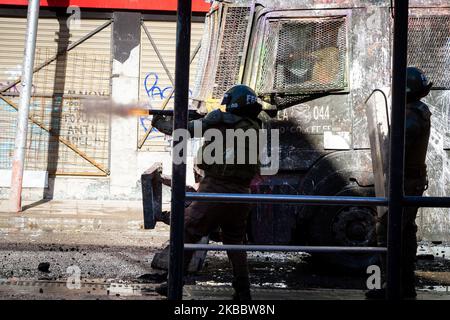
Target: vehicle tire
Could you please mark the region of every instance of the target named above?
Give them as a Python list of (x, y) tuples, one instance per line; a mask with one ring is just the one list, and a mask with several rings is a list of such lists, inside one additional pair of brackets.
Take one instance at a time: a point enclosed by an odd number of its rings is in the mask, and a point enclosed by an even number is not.
[[(372, 207), (346, 206), (304, 206), (298, 216), (302, 219), (308, 221), (306, 236), (308, 245), (315, 246), (376, 246), (376, 219), (377, 215), (376, 208)], [(351, 151), (335, 152), (324, 157), (309, 170), (303, 182), (300, 193), (309, 195), (332, 196), (374, 196), (374, 181), (372, 171), (371, 155), (369, 150), (353, 150)], [(360, 271), (366, 271), (367, 266), (375, 264), (379, 261), (379, 254), (372, 254), (326, 253), (326, 254), (313, 254), (313, 261), (318, 262), (321, 267), (331, 267), (335, 270), (346, 270), (351, 272)]]
[[(377, 213), (375, 207), (337, 206), (320, 206), (312, 209), (312, 215), (309, 227), (309, 234), (308, 241), (310, 245), (317, 246), (344, 246), (348, 247), (355, 246), (362, 247), (369, 246), (371, 247), (376, 246), (376, 235), (375, 230)], [(332, 267), (335, 271), (361, 272), (365, 272), (370, 265), (378, 264), (379, 260), (379, 254), (363, 253), (327, 253), (325, 254), (312, 254), (313, 261), (321, 266)], [(374, 193), (372, 188), (361, 188), (349, 188), (338, 193), (337, 196), (373, 196)]]

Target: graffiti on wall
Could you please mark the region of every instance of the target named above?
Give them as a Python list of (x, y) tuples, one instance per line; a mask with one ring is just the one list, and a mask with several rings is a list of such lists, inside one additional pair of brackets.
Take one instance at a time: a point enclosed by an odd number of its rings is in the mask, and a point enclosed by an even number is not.
[[(111, 60), (109, 54), (93, 54), (76, 49), (67, 54), (64, 58), (64, 63), (53, 62), (33, 73), (33, 83), (31, 95), (28, 131), (26, 159), (25, 163), (27, 170), (46, 170), (50, 173), (99, 175), (108, 174), (109, 170), (109, 137), (110, 119), (100, 117), (90, 118), (85, 114), (82, 101), (93, 96), (108, 99), (110, 95), (111, 71)], [(20, 83), (14, 85), (20, 78), (22, 71), (22, 65), (10, 64), (0, 75), (0, 89), (5, 97), (0, 103), (0, 168), (5, 169), (11, 168), (16, 130), (17, 111), (22, 87)], [(55, 53), (54, 48), (43, 47), (36, 47), (35, 63), (38, 65), (45, 61), (50, 61)], [(7, 90), (3, 89), (12, 86)]]
[[(142, 85), (149, 103), (152, 108), (159, 108), (156, 106), (163, 103), (166, 99), (170, 99), (166, 109), (173, 109), (173, 86), (166, 86), (161, 84), (160, 76), (155, 72), (150, 72), (145, 75)], [(152, 127), (151, 124), (152, 116), (139, 116), (139, 140), (147, 134), (150, 129), (146, 142), (147, 141), (157, 141), (157, 143), (162, 145), (161, 151), (168, 151), (170, 145), (171, 137), (161, 134), (157, 129)], [(189, 91), (190, 97), (192, 94), (192, 90)]]
[[(30, 116), (27, 142), (26, 165), (27, 170), (47, 170), (59, 173), (99, 173), (99, 168), (92, 165), (93, 161), (106, 171), (109, 165), (109, 117), (88, 117), (82, 108), (82, 98), (60, 97), (32, 97), (30, 105)], [(0, 99), (0, 128), (2, 132), (0, 139), (0, 168), (5, 169), (11, 168), (16, 130), (16, 123), (18, 98), (11, 98), (12, 105)]]

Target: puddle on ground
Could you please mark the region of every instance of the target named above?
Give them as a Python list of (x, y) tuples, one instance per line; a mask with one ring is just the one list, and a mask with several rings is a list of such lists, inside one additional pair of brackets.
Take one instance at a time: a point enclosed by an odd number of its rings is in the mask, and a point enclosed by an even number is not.
[(13, 296), (19, 294), (45, 298), (45, 295), (54, 296), (61, 298), (69, 298), (107, 297), (111, 298), (124, 297), (134, 297), (159, 296), (154, 290), (154, 285), (135, 283), (124, 284), (119, 281), (115, 282), (104, 281), (87, 283), (83, 282), (77, 287), (69, 287), (66, 281), (47, 281), (23, 280), (12, 278), (10, 279), (0, 279), (0, 287), (5, 295), (6, 291)]
[(111, 283), (106, 289), (109, 294), (112, 295), (118, 295), (127, 297), (138, 296), (142, 296), (149, 295), (150, 292), (154, 292), (153, 288), (149, 288), (148, 286), (136, 285), (131, 285), (116, 283)]
[(418, 291), (423, 292), (432, 292), (445, 293), (450, 294), (450, 286), (428, 286), (424, 288), (420, 288), (416, 290)]

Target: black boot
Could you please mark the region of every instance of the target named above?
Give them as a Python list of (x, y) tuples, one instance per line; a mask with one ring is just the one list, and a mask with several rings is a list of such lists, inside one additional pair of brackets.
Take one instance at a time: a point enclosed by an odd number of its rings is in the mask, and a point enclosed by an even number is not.
[[(163, 296), (168, 296), (168, 282), (166, 281), (155, 287), (155, 292)], [(195, 278), (189, 276), (185, 276), (183, 280), (183, 286), (186, 285), (195, 285), (196, 283)]]
[(373, 300), (382, 300), (386, 299), (386, 282), (382, 282), (382, 285), (380, 289), (372, 289), (368, 291), (365, 293), (366, 299)]
[[(372, 300), (382, 300), (386, 299), (386, 290), (387, 289), (384, 288), (380, 289), (376, 289), (370, 290), (365, 293), (366, 298)], [(417, 295), (414, 287), (405, 287), (403, 291), (403, 298), (408, 299), (415, 299)]]
[(167, 297), (168, 295), (168, 283), (166, 282), (164, 282), (159, 285), (155, 287), (155, 292), (156, 292), (161, 295)]
[(365, 293), (366, 299), (373, 300), (382, 300), (386, 299), (386, 289), (384, 288), (380, 289), (374, 289), (370, 290)]
[(233, 300), (234, 301), (248, 301), (252, 300), (251, 296), (250, 287), (250, 283), (248, 278), (244, 278), (246, 279), (234, 279), (232, 285), (234, 289)]
[(408, 278), (404, 279), (403, 292), (404, 298), (409, 299), (415, 299), (417, 295), (415, 288), (415, 280), (414, 275), (412, 278)]
[(404, 297), (408, 299), (412, 299), (416, 298), (417, 294), (415, 288), (416, 283), (414, 263), (410, 263), (410, 264), (405, 267), (407, 268), (404, 268), (402, 276), (403, 276), (403, 289)]
[(415, 287), (407, 287), (406, 289), (405, 287), (403, 294), (404, 292), (404, 298), (409, 299), (415, 299), (417, 297), (417, 293), (416, 292)]

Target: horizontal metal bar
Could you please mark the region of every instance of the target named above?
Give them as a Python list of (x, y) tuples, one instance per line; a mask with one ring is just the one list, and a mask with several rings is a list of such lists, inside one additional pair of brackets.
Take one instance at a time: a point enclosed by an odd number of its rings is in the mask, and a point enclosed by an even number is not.
[[(151, 115), (168, 116), (172, 116), (173, 118), (174, 112), (173, 110), (164, 110), (152, 109), (148, 109), (148, 114)], [(188, 109), (188, 120), (197, 120), (203, 118), (205, 115), (199, 113), (195, 110), (190, 109), (189, 111)]]
[(218, 193), (186, 193), (186, 200), (192, 201), (213, 202), (218, 202), (253, 203), (273, 203), (296, 204), (321, 205), (344, 205), (367, 206), (367, 205), (374, 206), (387, 206), (388, 202), (387, 198), (375, 197), (360, 197), (338, 196), (321, 196), (299, 195), (288, 195), (266, 194), (246, 194)]
[(285, 252), (297, 252), (320, 253), (340, 253), (344, 252), (349, 253), (386, 253), (388, 250), (384, 247), (350, 247), (328, 246), (294, 246), (272, 245), (219, 245), (197, 244), (189, 244), (185, 243), (184, 249), (193, 251), (197, 250), (216, 251), (270, 251), (274, 252), (278, 251)]
[(450, 197), (431, 197), (409, 196), (405, 196), (403, 199), (402, 203), (404, 206), (425, 207), (447, 208), (450, 208)]

